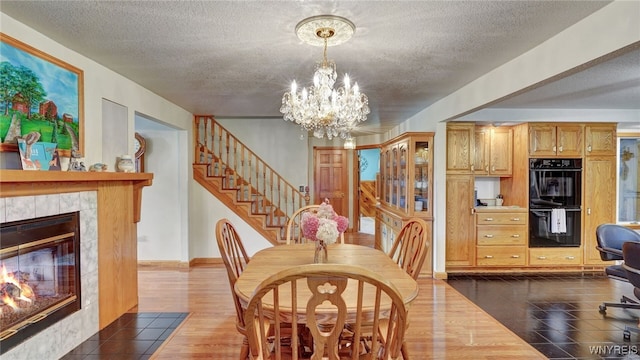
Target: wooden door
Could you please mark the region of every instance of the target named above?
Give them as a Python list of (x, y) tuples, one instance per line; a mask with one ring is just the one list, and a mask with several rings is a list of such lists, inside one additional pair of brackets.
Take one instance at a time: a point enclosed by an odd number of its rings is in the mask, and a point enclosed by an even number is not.
[(490, 150), (489, 172), (494, 175), (511, 175), (512, 173), (513, 134), (513, 130), (510, 128), (503, 127), (491, 129)]
[(474, 194), (474, 177), (470, 175), (447, 175), (446, 198), (446, 266), (472, 266), (475, 256), (475, 226), (474, 215), (472, 215)]
[(584, 197), (583, 209), (584, 213), (584, 223), (582, 236), (583, 242), (585, 264), (605, 264), (600, 258), (599, 252), (595, 248), (597, 244), (595, 233), (597, 226), (604, 223), (615, 223), (616, 205), (616, 156), (604, 156), (598, 157), (594, 156), (592, 157), (587, 157), (584, 164), (584, 175), (583, 179)]
[(556, 154), (559, 156), (568, 157), (581, 157), (583, 152), (583, 125), (558, 125), (557, 130), (557, 150)]
[(585, 153), (587, 156), (596, 155), (616, 155), (617, 141), (616, 124), (603, 124), (601, 125), (587, 125), (585, 129)]
[(314, 172), (315, 204), (320, 204), (324, 199), (328, 199), (337, 213), (344, 216), (349, 217), (348, 194), (348, 174), (347, 151), (343, 149), (318, 148), (314, 148), (314, 161), (315, 167)]

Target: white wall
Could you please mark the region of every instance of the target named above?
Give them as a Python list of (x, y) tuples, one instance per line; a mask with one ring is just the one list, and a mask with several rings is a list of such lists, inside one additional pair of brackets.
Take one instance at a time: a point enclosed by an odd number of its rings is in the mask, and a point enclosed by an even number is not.
[(179, 132), (174, 130), (143, 130), (138, 132), (145, 138), (147, 147), (145, 155), (145, 172), (150, 172), (154, 174), (154, 185), (143, 189), (141, 220), (138, 224), (138, 260), (173, 260), (188, 261), (187, 254), (183, 254), (181, 245), (182, 239), (181, 217), (182, 209), (180, 205), (183, 197), (186, 198), (186, 192), (177, 191), (181, 188), (178, 155), (176, 149), (179, 139)]
[(308, 184), (309, 180), (307, 172), (308, 164), (309, 145), (307, 137), (300, 139), (300, 127), (281, 118), (255, 119), (235, 119), (215, 118), (219, 123), (236, 137), (290, 183), (295, 187)]

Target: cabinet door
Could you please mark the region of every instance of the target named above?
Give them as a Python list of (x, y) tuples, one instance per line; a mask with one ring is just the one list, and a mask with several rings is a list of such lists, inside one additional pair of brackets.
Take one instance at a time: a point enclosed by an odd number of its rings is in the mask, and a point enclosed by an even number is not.
[(490, 153), (489, 170), (490, 174), (495, 175), (504, 176), (512, 174), (512, 163), (513, 141), (513, 130), (510, 128), (495, 128), (491, 130), (490, 143)]
[(475, 232), (474, 215), (471, 213), (474, 208), (472, 203), (474, 198), (474, 180), (473, 176), (467, 175), (451, 175), (447, 176), (446, 197), (446, 265), (459, 266), (473, 265), (475, 256), (474, 252), (475, 248)]
[(557, 125), (557, 148), (556, 155), (566, 157), (581, 157), (583, 152), (583, 125)]
[(556, 127), (552, 125), (536, 124), (534, 125), (530, 125), (529, 130), (529, 156), (535, 157), (556, 156)]
[(471, 174), (473, 169), (473, 164), (474, 134), (474, 124), (466, 124), (462, 125), (447, 125), (447, 168), (446, 170), (448, 174)]
[(398, 150), (400, 158), (399, 162), (398, 175), (398, 195), (399, 199), (398, 203), (398, 207), (406, 213), (408, 204), (407, 197), (408, 191), (409, 171), (407, 162), (408, 162), (408, 142), (398, 143)]
[(587, 125), (585, 128), (585, 155), (589, 156), (594, 155), (616, 155), (616, 145), (617, 143), (616, 124), (603, 124), (601, 125)]
[(597, 226), (604, 223), (611, 223), (615, 222), (616, 205), (616, 156), (606, 156), (598, 157), (594, 156), (592, 157), (587, 157), (584, 163), (584, 181), (583, 181), (585, 192), (583, 208), (584, 214), (584, 223), (582, 235), (584, 251), (585, 251), (585, 264), (606, 264), (600, 260), (599, 252), (595, 249), (597, 244), (595, 233)]
[(489, 175), (490, 165), (490, 158), (489, 160), (490, 152), (490, 129), (483, 127), (476, 127), (474, 133), (474, 158), (473, 167), (475, 175)]
[(382, 150), (381, 155), (381, 170), (382, 192), (380, 198), (386, 203), (390, 203), (391, 198), (393, 175), (391, 171), (391, 160), (392, 154), (389, 148), (387, 148)]

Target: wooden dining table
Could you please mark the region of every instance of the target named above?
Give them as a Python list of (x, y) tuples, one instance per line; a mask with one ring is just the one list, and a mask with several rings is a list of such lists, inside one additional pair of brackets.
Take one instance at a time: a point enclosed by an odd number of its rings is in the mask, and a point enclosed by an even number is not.
[[(235, 283), (234, 291), (238, 296), (243, 307), (246, 307), (254, 291), (261, 282), (280, 271), (301, 265), (313, 263), (315, 243), (307, 243), (304, 244), (279, 245), (261, 250), (253, 255), (243, 272)], [(381, 251), (373, 248), (359, 245), (335, 243), (328, 245), (328, 263), (348, 264), (360, 266), (377, 273), (394, 285), (400, 293), (407, 308), (418, 295), (418, 283), (395, 263), (388, 255)], [(306, 289), (306, 292), (299, 290), (297, 315), (300, 322), (304, 322), (304, 318), (306, 310), (306, 299), (311, 293), (305, 285), (300, 284), (297, 289)], [(347, 303), (356, 298), (357, 294), (355, 282), (350, 281), (343, 295)], [(281, 291), (279, 303), (280, 308), (291, 308), (291, 299)], [(366, 291), (362, 308), (373, 310), (374, 296), (367, 296)], [(263, 298), (263, 306), (269, 306), (269, 298)], [(384, 308), (384, 302), (380, 305)]]

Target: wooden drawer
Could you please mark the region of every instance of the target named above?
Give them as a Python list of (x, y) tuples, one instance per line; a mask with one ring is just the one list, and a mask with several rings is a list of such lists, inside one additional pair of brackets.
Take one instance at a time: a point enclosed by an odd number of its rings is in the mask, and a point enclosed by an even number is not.
[(379, 220), (383, 223), (392, 228), (394, 232), (399, 233), (403, 226), (403, 223), (401, 219), (390, 215), (386, 213), (379, 213)]
[(476, 237), (477, 241), (477, 245), (482, 245), (486, 246), (495, 245), (526, 245), (527, 233), (527, 227), (522, 225), (500, 225), (496, 226), (490, 225), (485, 225), (481, 226), (477, 226), (477, 232)]
[(581, 248), (529, 248), (529, 264), (535, 266), (542, 266), (546, 265), (550, 266), (559, 265), (579, 265), (582, 263)]
[(526, 262), (526, 246), (477, 246), (476, 263), (477, 266), (524, 266)]
[(477, 212), (477, 225), (526, 225), (526, 213), (499, 213), (481, 212)]

